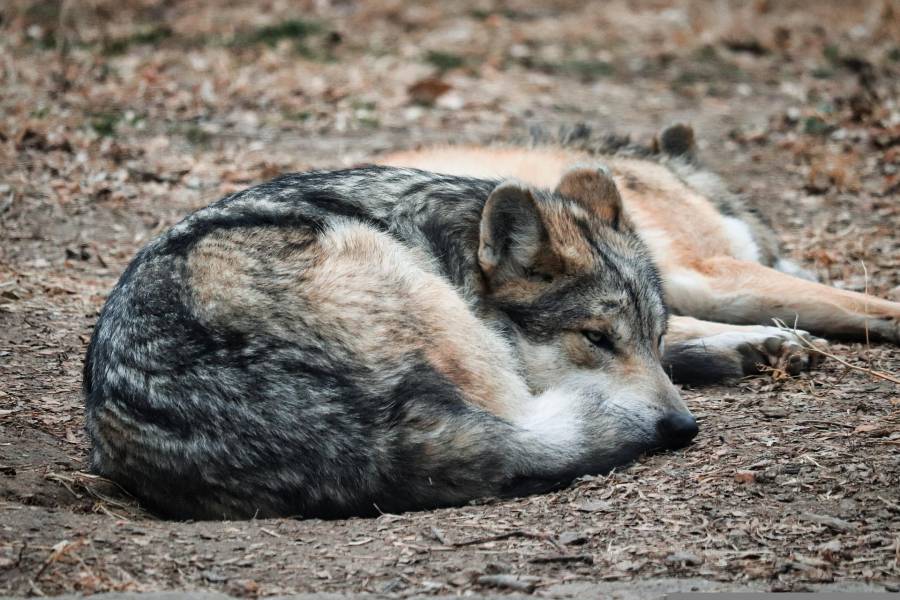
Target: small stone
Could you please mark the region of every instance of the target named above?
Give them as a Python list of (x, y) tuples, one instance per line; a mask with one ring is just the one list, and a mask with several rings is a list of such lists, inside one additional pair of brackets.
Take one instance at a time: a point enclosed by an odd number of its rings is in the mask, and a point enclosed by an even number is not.
[(757, 483), (774, 483), (777, 478), (779, 473), (777, 467), (771, 467), (756, 473), (756, 479)]
[(763, 415), (768, 418), (782, 418), (788, 416), (788, 411), (782, 407), (776, 406), (761, 406), (760, 411)]
[(467, 569), (455, 574), (448, 579), (448, 584), (454, 587), (465, 587), (469, 585), (482, 574), (477, 570), (471, 569)]
[(400, 579), (392, 579), (384, 584), (381, 589), (382, 593), (390, 593), (395, 592), (405, 587), (406, 584)]
[(685, 552), (676, 552), (666, 557), (665, 562), (671, 564), (675, 564), (682, 563), (686, 565), (698, 565), (703, 562), (702, 558), (697, 556), (697, 555)]
[(497, 562), (490, 562), (485, 565), (484, 570), (484, 574), (495, 574), (508, 573), (512, 570), (509, 564)]
[(560, 544), (565, 545), (583, 545), (588, 541), (589, 537), (585, 533), (571, 531), (561, 532), (558, 539)]
[(610, 510), (610, 506), (608, 502), (597, 500), (592, 500), (573, 505), (576, 510), (583, 512), (606, 512)]
[(227, 581), (228, 577), (221, 573), (212, 570), (202, 571), (201, 575), (205, 580), (211, 583), (219, 583)]
[(450, 93), (444, 94), (437, 98), (434, 104), (438, 107), (453, 111), (462, 109), (465, 105), (465, 100), (462, 95), (452, 92)]

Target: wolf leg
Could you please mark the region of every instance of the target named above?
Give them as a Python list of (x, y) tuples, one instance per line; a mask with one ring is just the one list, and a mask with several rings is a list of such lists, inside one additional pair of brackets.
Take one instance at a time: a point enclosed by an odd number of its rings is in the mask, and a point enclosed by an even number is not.
[(699, 261), (691, 268), (666, 273), (667, 300), (675, 312), (708, 320), (739, 324), (767, 324), (776, 319), (821, 336), (879, 340), (900, 343), (900, 304), (855, 292), (838, 289), (792, 276), (759, 264), (727, 257), (715, 257)]
[(822, 357), (809, 348), (796, 337), (800, 335), (803, 341), (821, 346), (825, 340), (819, 340), (802, 331), (794, 332), (770, 326), (751, 326), (733, 325), (699, 320), (691, 317), (673, 316), (670, 321), (662, 363), (672, 379), (679, 383), (706, 384), (735, 379), (759, 373), (768, 368), (779, 369), (792, 375), (817, 367)]

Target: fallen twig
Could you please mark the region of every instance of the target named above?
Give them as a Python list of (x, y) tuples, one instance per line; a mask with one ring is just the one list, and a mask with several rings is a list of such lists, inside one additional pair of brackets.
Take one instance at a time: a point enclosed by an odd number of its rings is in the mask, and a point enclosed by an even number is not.
[[(115, 482), (100, 476), (82, 472), (75, 472), (70, 476), (54, 472), (49, 472), (44, 477), (45, 479), (59, 483), (69, 491), (77, 499), (81, 499), (83, 496), (75, 491), (76, 486), (88, 493), (89, 495), (99, 501), (121, 509), (134, 509), (137, 505), (137, 501), (130, 493)], [(132, 503), (125, 502), (112, 498), (100, 493), (87, 483), (91, 481), (97, 481), (106, 483), (115, 487), (122, 493), (132, 500)]]
[(450, 545), (457, 547), (462, 547), (504, 540), (514, 538), (521, 538), (536, 539), (546, 541), (551, 541), (552, 537), (548, 534), (538, 533), (521, 530), (506, 532), (459, 542), (455, 542)]
[(64, 540), (54, 545), (50, 554), (45, 560), (35, 575), (33, 581), (36, 583), (44, 573), (50, 565), (60, 559), (65, 554), (71, 550), (80, 546), (85, 542), (81, 540), (75, 542), (71, 542), (67, 540)]
[(886, 505), (888, 509), (894, 512), (900, 513), (900, 505), (890, 501), (883, 497), (877, 495), (877, 499)]
[(841, 427), (853, 429), (857, 426), (854, 424), (843, 423), (836, 421), (817, 419), (813, 420), (806, 419), (795, 421), (799, 424), (806, 424), (819, 425), (833, 427)]
[(45, 479), (59, 483), (69, 492), (70, 492), (75, 499), (80, 500), (84, 497), (75, 491), (70, 484), (74, 482), (74, 480), (52, 472), (45, 475)]
[(804, 520), (826, 526), (836, 531), (845, 532), (852, 531), (857, 529), (857, 525), (839, 518), (828, 515), (821, 515), (813, 513), (805, 512), (799, 516)]
[(593, 556), (589, 554), (577, 554), (575, 555), (561, 555), (537, 557), (529, 559), (528, 562), (535, 564), (562, 563), (570, 563), (579, 562), (592, 565), (594, 562)]

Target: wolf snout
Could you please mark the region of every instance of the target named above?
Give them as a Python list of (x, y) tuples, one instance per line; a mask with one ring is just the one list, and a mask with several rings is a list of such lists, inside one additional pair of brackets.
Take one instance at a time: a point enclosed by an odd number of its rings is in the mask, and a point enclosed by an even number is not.
[(660, 445), (664, 449), (678, 449), (689, 445), (696, 436), (699, 430), (696, 420), (689, 412), (680, 412), (672, 411), (665, 414), (657, 423), (657, 433)]

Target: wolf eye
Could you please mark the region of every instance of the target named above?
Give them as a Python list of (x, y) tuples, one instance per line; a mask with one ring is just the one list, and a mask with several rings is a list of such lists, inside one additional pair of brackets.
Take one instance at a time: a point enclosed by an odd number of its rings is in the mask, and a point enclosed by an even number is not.
[(607, 334), (597, 331), (586, 330), (582, 332), (585, 338), (593, 345), (599, 349), (611, 352), (615, 352), (615, 347), (611, 339)]

